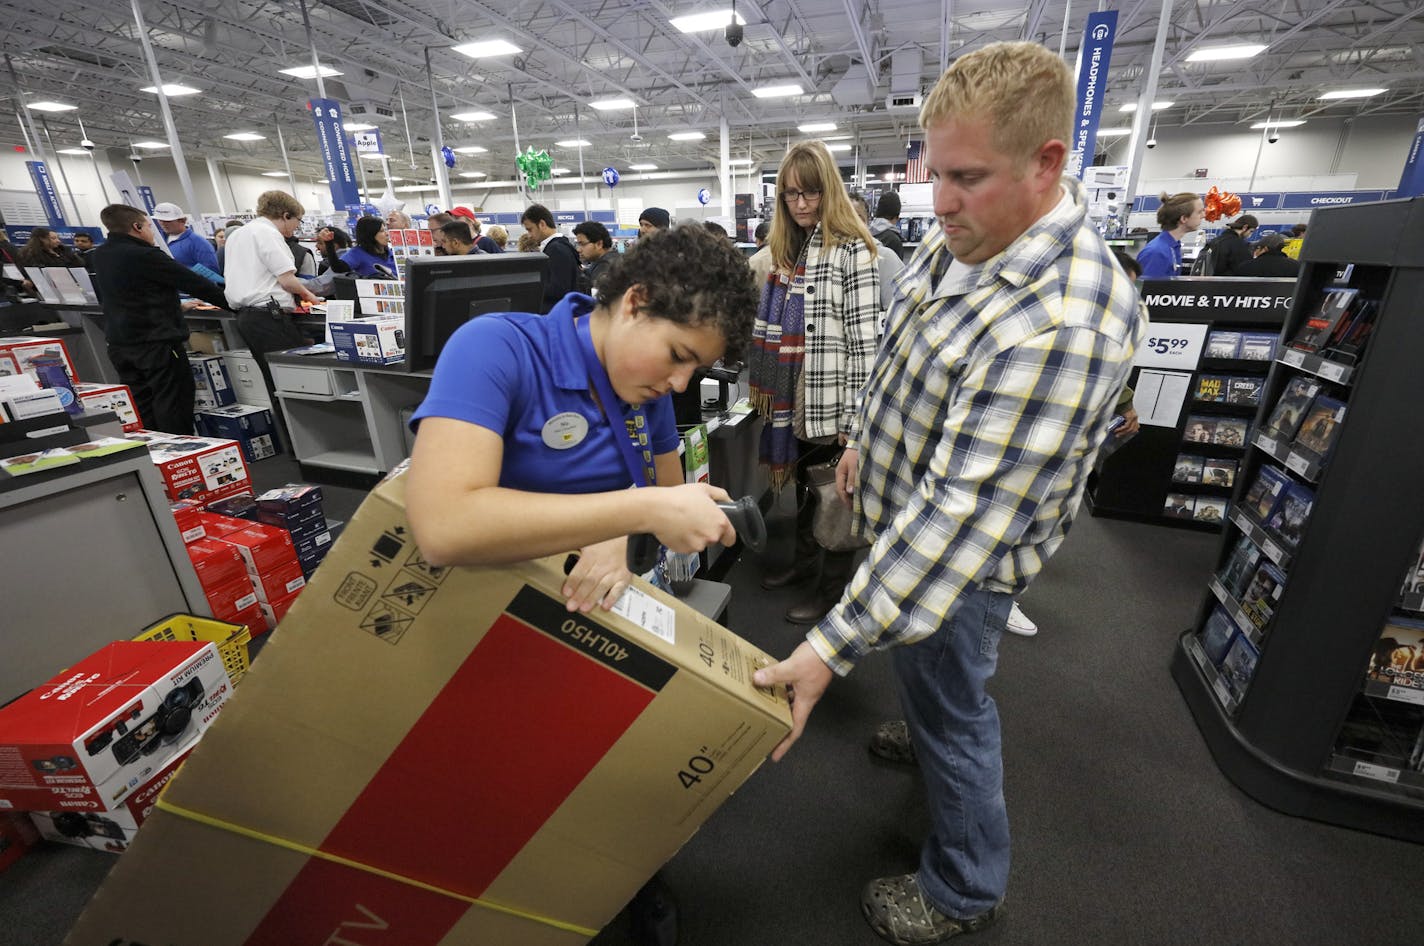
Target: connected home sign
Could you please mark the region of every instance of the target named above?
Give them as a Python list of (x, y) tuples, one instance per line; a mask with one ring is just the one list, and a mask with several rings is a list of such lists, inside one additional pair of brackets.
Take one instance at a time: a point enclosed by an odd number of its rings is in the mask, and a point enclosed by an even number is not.
[(1090, 14), (1086, 25), (1084, 41), (1080, 48), (1078, 68), (1077, 95), (1073, 144), (1066, 171), (1081, 178), (1084, 167), (1092, 164), (1117, 21), (1117, 11), (1109, 10)]

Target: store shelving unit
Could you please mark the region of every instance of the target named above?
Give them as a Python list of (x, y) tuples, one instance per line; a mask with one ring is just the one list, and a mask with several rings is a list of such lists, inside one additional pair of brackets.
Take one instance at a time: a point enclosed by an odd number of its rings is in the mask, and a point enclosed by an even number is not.
[(1218, 765), (1237, 785), (1263, 803), (1286, 813), (1424, 842), (1424, 773), (1384, 761), (1362, 748), (1356, 736), (1365, 723), (1423, 725), (1424, 711), (1416, 700), (1375, 693), (1364, 679), (1383, 627), (1394, 612), (1405, 573), (1413, 567), (1424, 530), (1424, 493), (1417, 483), (1424, 461), (1424, 336), (1417, 310), (1424, 293), (1424, 198), (1316, 210), (1301, 257), (1302, 269), (1282, 338), (1291, 339), (1343, 267), (1352, 264), (1347, 283), (1380, 302), (1372, 337), (1357, 365), (1282, 349), (1268, 380), (1255, 426), (1258, 432), (1290, 378), (1305, 373), (1328, 381), (1331, 393), (1348, 405), (1332, 451), (1323, 465), (1270, 436), (1255, 435), (1236, 485), (1237, 507), (1262, 466), (1273, 466), (1314, 491), (1314, 506), (1293, 550), (1277, 540), (1246, 510), (1235, 508), (1222, 545), (1222, 564), (1244, 534), (1287, 575), (1269, 621), (1246, 636), (1260, 645), (1254, 669), (1220, 668), (1208, 659), (1200, 632), (1219, 603), (1239, 627), (1245, 614), (1219, 580), (1212, 580), (1194, 627), (1183, 634), (1173, 655), (1172, 672)]

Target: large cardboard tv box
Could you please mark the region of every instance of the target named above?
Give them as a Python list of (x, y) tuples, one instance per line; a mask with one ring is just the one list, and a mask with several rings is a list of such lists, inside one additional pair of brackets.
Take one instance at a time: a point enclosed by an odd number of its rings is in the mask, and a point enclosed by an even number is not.
[(758, 766), (790, 727), (785, 693), (754, 689), (749, 678), (766, 656), (679, 602), (639, 583), (615, 613), (569, 614), (559, 594), (563, 556), (506, 568), (435, 568), (420, 558), (403, 515), (403, 476), (381, 484), (361, 507), (250, 672), (240, 693), (199, 745), (66, 941), (74, 946), (159, 942), (168, 946), (314, 946), (339, 942), (437, 946), (573, 946), (592, 937)]

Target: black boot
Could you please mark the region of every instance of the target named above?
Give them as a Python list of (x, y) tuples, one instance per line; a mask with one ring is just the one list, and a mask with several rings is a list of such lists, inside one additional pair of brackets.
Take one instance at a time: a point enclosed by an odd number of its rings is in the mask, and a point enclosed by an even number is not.
[(630, 923), (633, 937), (638, 946), (675, 946), (678, 938), (678, 917), (676, 904), (669, 887), (658, 872), (649, 880), (628, 905)]
[(785, 619), (791, 623), (801, 625), (813, 625), (819, 622), (840, 599), (851, 574), (855, 551), (834, 552), (828, 550), (823, 553), (823, 559), (820, 577), (809, 598), (789, 609), (785, 614)]
[(821, 550), (814, 537), (813, 530), (814, 507), (808, 490), (799, 484), (796, 488), (798, 501), (796, 522), (795, 551), (791, 563), (786, 567), (765, 573), (760, 583), (764, 589), (773, 590), (796, 585), (815, 577), (819, 571), (819, 562)]

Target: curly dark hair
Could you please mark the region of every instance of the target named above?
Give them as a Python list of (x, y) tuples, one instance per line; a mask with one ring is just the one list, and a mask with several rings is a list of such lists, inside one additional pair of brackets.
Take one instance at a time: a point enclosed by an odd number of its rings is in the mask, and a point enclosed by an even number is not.
[(740, 361), (750, 337), (758, 302), (758, 292), (745, 257), (728, 239), (716, 237), (697, 222), (651, 233), (637, 241), (598, 277), (595, 289), (598, 299), (616, 299), (637, 284), (647, 293), (647, 308), (652, 316), (687, 325), (715, 325), (725, 341), (724, 363)]

